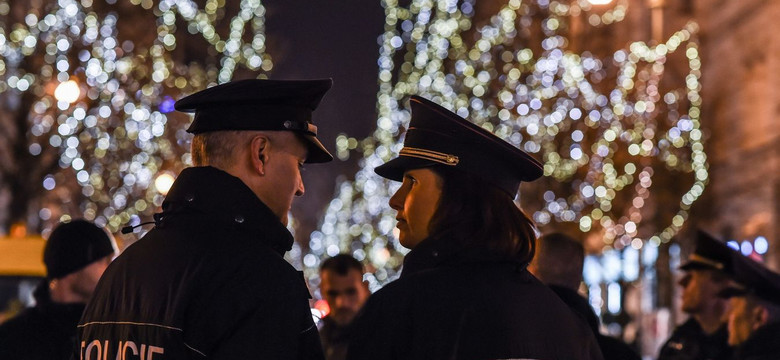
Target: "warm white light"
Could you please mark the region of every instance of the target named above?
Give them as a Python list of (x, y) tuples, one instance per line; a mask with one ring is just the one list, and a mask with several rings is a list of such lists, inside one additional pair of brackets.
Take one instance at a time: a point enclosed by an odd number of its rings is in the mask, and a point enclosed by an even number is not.
[(164, 195), (168, 195), (167, 194), (176, 179), (169, 173), (164, 173), (160, 175), (155, 179), (155, 186), (158, 191), (159, 192)]
[(589, 0), (587, 1), (593, 5), (604, 5), (608, 4), (612, 2), (612, 0)]
[(69, 80), (59, 84), (55, 90), (54, 95), (57, 100), (70, 103), (77, 101), (80, 95), (80, 90), (78, 85), (74, 80)]

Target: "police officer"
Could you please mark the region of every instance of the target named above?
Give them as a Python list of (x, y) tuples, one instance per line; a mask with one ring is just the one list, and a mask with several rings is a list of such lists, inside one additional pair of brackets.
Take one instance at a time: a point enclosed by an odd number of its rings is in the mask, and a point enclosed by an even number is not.
[(729, 274), (736, 283), (722, 291), (720, 295), (726, 298), (730, 298), (730, 308), (728, 324), (729, 338), (729, 344), (735, 346), (734, 360), (773, 360), (780, 359), (780, 274), (773, 272), (758, 262), (733, 251), (733, 267), (729, 270)]
[(697, 231), (695, 250), (680, 268), (686, 273), (679, 282), (683, 289), (681, 305), (684, 312), (690, 315), (689, 319), (675, 329), (671, 336), (660, 350), (659, 360), (725, 360), (731, 358), (732, 350), (728, 345), (727, 314), (727, 302), (716, 295), (728, 287), (730, 282), (726, 272), (731, 269), (732, 250), (721, 241), (703, 231)]
[(155, 216), (156, 227), (131, 246), (108, 268), (79, 324), (79, 338), (75, 359), (83, 359), (322, 359), (322, 349), (308, 304), (310, 296), (303, 278), (282, 256), (292, 248), (293, 237), (286, 227), (292, 199), (305, 193), (300, 171), (305, 164), (332, 161), (332, 156), (316, 138), (317, 128), (312, 122), (312, 113), (333, 82), (327, 79), (302, 81), (244, 80), (215, 86), (182, 99), (175, 104), (176, 110), (196, 113), (188, 132), (195, 134), (191, 144), (194, 167), (181, 171), (162, 205), (163, 212)]
[(34, 292), (36, 303), (35, 307), (28, 309), (0, 326), (0, 359), (15, 359), (46, 360), (69, 359), (75, 342), (76, 326), (87, 302), (92, 295), (98, 280), (116, 253), (116, 245), (113, 238), (101, 228), (86, 220), (74, 220), (69, 222), (59, 224), (50, 235), (45, 245), (43, 258), (47, 275)]
[(543, 174), (541, 164), (525, 153), (488, 132), (427, 99), (413, 95), (410, 101), (412, 116), (400, 156), (375, 169), (378, 175), (403, 183), (390, 200), (390, 205), (397, 213), (400, 245), (412, 249), (405, 258), (401, 277), (372, 295), (355, 324), (347, 355), (347, 359), (497, 359), (520, 358), (547, 359), (602, 359), (591, 332), (552, 291), (530, 274), (526, 268), (533, 255), (535, 235), (532, 223), (513, 202), (521, 182), (535, 180)]

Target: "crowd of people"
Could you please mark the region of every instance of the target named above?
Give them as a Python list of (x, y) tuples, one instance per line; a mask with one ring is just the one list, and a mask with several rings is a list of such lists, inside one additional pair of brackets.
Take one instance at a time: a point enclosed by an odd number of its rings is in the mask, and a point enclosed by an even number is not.
[[(640, 359), (628, 345), (601, 333), (598, 317), (580, 292), (584, 252), (580, 240), (557, 232), (537, 237), (535, 225), (514, 202), (520, 184), (542, 177), (542, 164), (526, 153), (428, 99), (414, 95), (410, 98), (411, 118), (399, 156), (374, 169), (378, 175), (401, 183), (388, 205), (397, 212), (399, 243), (408, 249), (401, 276), (372, 295), (363, 279), (364, 265), (345, 253), (322, 261), (320, 292), (332, 311), (317, 326), (309, 308), (311, 296), (302, 274), (283, 259), (294, 243), (286, 219), (294, 198), (306, 192), (300, 172), (304, 164), (329, 162), (333, 157), (320, 142), (311, 116), (332, 83), (327, 80), (242, 80), (216, 86), (177, 101), (176, 110), (195, 113), (191, 127), (193, 167), (181, 171), (155, 219), (155, 227), (115, 259), (116, 245), (109, 234), (88, 221), (78, 220), (58, 225), (49, 237), (44, 254), (47, 276), (36, 291), (37, 305), (0, 326), (0, 359), (360, 359)], [(765, 360), (780, 359), (780, 275), (735, 251), (705, 232), (698, 232), (694, 252), (682, 267), (682, 310), (691, 315), (662, 347), (657, 359)]]

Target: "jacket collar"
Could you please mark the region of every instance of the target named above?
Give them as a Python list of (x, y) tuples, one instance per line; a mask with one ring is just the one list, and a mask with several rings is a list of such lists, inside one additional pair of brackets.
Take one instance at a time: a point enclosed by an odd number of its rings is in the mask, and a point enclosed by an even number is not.
[(446, 236), (435, 236), (422, 241), (410, 252), (404, 257), (403, 267), (401, 278), (424, 271), (444, 266), (463, 264), (488, 263), (498, 263), (511, 264), (515, 265), (517, 271), (524, 271), (528, 264), (513, 259), (509, 259), (505, 256), (478, 245), (464, 245)]
[(281, 255), (290, 250), (294, 240), (292, 235), (273, 212), (238, 178), (214, 167), (207, 166), (187, 168), (183, 170), (175, 181), (163, 203), (163, 212), (159, 217), (157, 226), (161, 228), (165, 226), (165, 222), (175, 218), (186, 212), (195, 211), (206, 215), (222, 226), (230, 226), (240, 231), (248, 233), (266, 243)]

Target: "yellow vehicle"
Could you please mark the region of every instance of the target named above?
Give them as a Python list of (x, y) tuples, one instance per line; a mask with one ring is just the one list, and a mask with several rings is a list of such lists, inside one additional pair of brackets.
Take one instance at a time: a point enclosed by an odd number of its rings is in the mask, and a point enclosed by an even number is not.
[(16, 236), (12, 237), (0, 237), (0, 323), (14, 315), (26, 306), (31, 306), (33, 302), (32, 292), (45, 275), (45, 267), (42, 260), (44, 246), (46, 242), (41, 236)]

